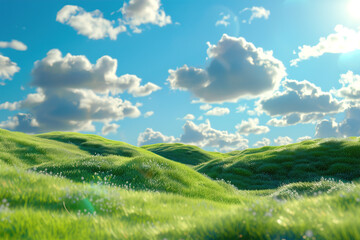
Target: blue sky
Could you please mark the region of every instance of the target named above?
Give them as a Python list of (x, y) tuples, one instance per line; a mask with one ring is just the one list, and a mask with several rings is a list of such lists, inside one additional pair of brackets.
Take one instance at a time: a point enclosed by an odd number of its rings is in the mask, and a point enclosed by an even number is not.
[(35, 133), (54, 131), (76, 131), (96, 134), (135, 145), (141, 145), (162, 142), (181, 142), (197, 145), (209, 150), (226, 151), (269, 145), (281, 145), (309, 138), (360, 136), (360, 18), (357, 13), (360, 9), (360, 0), (273, 0), (229, 0), (225, 1), (155, 0), (50, 1), (2, 0), (0, 10), (0, 127), (16, 131)]

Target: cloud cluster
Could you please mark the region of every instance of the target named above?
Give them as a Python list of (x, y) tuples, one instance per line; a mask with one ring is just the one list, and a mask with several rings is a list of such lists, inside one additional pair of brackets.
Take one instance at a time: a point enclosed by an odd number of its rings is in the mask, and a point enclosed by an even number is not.
[(286, 136), (285, 137), (281, 136), (277, 137), (279, 138), (274, 139), (274, 143), (279, 146), (291, 144), (293, 141), (290, 137)]
[[(246, 8), (239, 12), (242, 13), (248, 11), (252, 12), (251, 13), (251, 15), (248, 21), (246, 21), (250, 24), (255, 19), (262, 19), (260, 18), (268, 19), (270, 15), (270, 11), (262, 7), (253, 6), (252, 8)], [(244, 22), (246, 22), (245, 19)]]
[(163, 9), (161, 9), (161, 4), (160, 0), (130, 0), (130, 3), (124, 3), (123, 7), (120, 10), (123, 15), (125, 23), (129, 25), (132, 30), (136, 33), (140, 33), (142, 31), (138, 26), (145, 24), (150, 24), (157, 25), (161, 27), (172, 23), (171, 17), (167, 15)]
[(239, 134), (247, 135), (252, 134), (263, 134), (268, 132), (271, 130), (266, 126), (260, 126), (259, 123), (259, 119), (257, 118), (250, 118), (246, 121), (247, 120), (243, 120), (240, 124), (239, 123), (236, 127), (238, 131)]
[(116, 97), (116, 94), (126, 91), (134, 96), (146, 96), (159, 89), (155, 84), (149, 83), (143, 86), (140, 85), (141, 79), (133, 75), (116, 76), (117, 61), (108, 56), (104, 56), (97, 60), (96, 64), (91, 64), (85, 56), (74, 56), (68, 53), (64, 58), (59, 50), (54, 49), (49, 51), (46, 57), (39, 61), (35, 62), (32, 74), (32, 80), (31, 85), (37, 87), (37, 92), (33, 94), (29, 94), (25, 100), (12, 103), (4, 103), (0, 105), (0, 108), (11, 110), (27, 110), (29, 113), (27, 119), (33, 118), (30, 122), (36, 122), (38, 125), (20, 125), (30, 121), (22, 121), (14, 119), (9, 119), (7, 123), (8, 128), (15, 130), (21, 129), (25, 132), (44, 132), (56, 130), (68, 131), (95, 130), (95, 128), (92, 124), (93, 121), (103, 122), (107, 124), (103, 131), (106, 133), (113, 130), (116, 126), (109, 123), (115, 121), (128, 117), (135, 118), (140, 116), (138, 105), (134, 105), (130, 102)]
[(341, 137), (360, 136), (360, 107), (358, 106), (354, 106), (349, 108), (346, 110), (346, 116), (344, 120), (342, 122), (338, 123), (333, 119), (327, 120), (323, 120), (316, 125), (315, 136), (315, 137), (320, 138), (337, 137)]
[(360, 100), (360, 75), (355, 75), (352, 71), (348, 71), (346, 74), (342, 74), (340, 80), (338, 81), (342, 84), (342, 88), (338, 89), (336, 93), (338, 96), (350, 101), (356, 101)]
[(188, 114), (184, 116), (183, 119), (184, 120), (194, 120), (195, 118), (196, 117), (192, 114)]
[(304, 45), (299, 47), (298, 58), (291, 60), (291, 66), (296, 66), (301, 61), (306, 60), (312, 57), (317, 57), (321, 56), (326, 53), (345, 53), (360, 49), (360, 28), (356, 30), (351, 29), (346, 27), (342, 25), (337, 25), (335, 28), (335, 32), (325, 37), (320, 38), (319, 43), (314, 46)]
[(23, 43), (21, 41), (15, 40), (11, 40), (10, 42), (2, 41), (0, 41), (0, 48), (10, 48), (20, 51), (25, 51), (27, 50), (27, 46)]
[(236, 150), (240, 150), (248, 148), (248, 140), (244, 138), (238, 133), (233, 134), (226, 131), (222, 131), (212, 128), (208, 119), (206, 122), (198, 125), (191, 121), (187, 121), (183, 127), (183, 133), (180, 138), (170, 137), (166, 136), (159, 132), (156, 132), (148, 128), (145, 132), (140, 134), (138, 140), (138, 146), (163, 142), (181, 142), (187, 144), (191, 144), (196, 145), (203, 148), (206, 147), (212, 147), (224, 152)]
[(216, 46), (208, 43), (209, 46), (207, 52), (208, 56), (211, 60), (210, 65), (205, 69), (193, 67), (189, 67), (186, 65), (175, 70), (169, 70), (169, 74), (168, 81), (170, 82), (172, 89), (188, 90), (203, 102), (214, 102), (218, 103), (229, 102), (235, 102), (241, 98), (255, 98), (271, 92), (278, 87), (279, 83), (286, 75), (285, 67), (279, 59), (274, 58), (271, 51), (265, 51), (261, 48), (256, 48), (252, 43), (248, 42), (242, 37), (238, 38), (232, 37), (224, 34)]
[(144, 116), (146, 118), (147, 118), (151, 117), (154, 113), (154, 111), (149, 111), (145, 113)]
[(263, 147), (265, 146), (269, 146), (271, 142), (271, 140), (267, 138), (263, 138), (262, 140), (256, 142), (253, 146), (257, 148)]
[(222, 19), (221, 19), (217, 21), (216, 20), (215, 26), (216, 26), (222, 25), (226, 27), (231, 23), (228, 21), (230, 18), (230, 14), (226, 15), (223, 13), (221, 13), (220, 16), (222, 16)]
[(221, 116), (226, 115), (230, 113), (230, 110), (227, 108), (216, 107), (206, 112), (205, 115), (216, 116)]
[[(20, 69), (16, 63), (11, 61), (10, 58), (7, 57), (0, 54), (0, 80), (6, 80), (6, 79), (11, 80), (13, 75), (20, 70)], [(0, 85), (4, 85), (5, 83), (1, 81), (0, 81)]]
[(113, 40), (116, 40), (119, 33), (126, 31), (126, 27), (119, 22), (118, 26), (114, 28), (114, 22), (103, 18), (103, 14), (98, 10), (91, 12), (87, 12), (82, 8), (78, 6), (74, 5), (65, 5), (57, 14), (56, 21), (61, 23), (66, 24), (74, 28), (80, 34), (86, 36), (91, 39), (102, 39), (108, 37)]
[(107, 135), (111, 133), (117, 133), (117, 129), (121, 126), (115, 123), (110, 123), (106, 122), (103, 127), (102, 130), (102, 134), (106, 136)]
[(138, 139), (138, 146), (149, 145), (159, 143), (172, 143), (180, 141), (177, 139), (172, 136), (169, 137), (162, 134), (161, 132), (155, 131), (151, 128), (147, 128), (144, 132), (139, 134)]
[(119, 34), (127, 31), (127, 24), (135, 33), (139, 33), (142, 31), (138, 26), (145, 24), (153, 24), (161, 27), (171, 23), (171, 17), (166, 15), (163, 9), (162, 10), (160, 0), (130, 0), (130, 3), (124, 3), (123, 7), (119, 9), (123, 16), (122, 20), (119, 17), (117, 25), (114, 20), (109, 20), (105, 18), (100, 10), (89, 12), (78, 6), (74, 5), (65, 5), (57, 14), (56, 21), (71, 26), (80, 34), (86, 36), (91, 39), (102, 39), (108, 37), (112, 40), (116, 40), (118, 35)]
[(293, 125), (299, 123), (306, 123), (313, 122), (322, 118), (326, 115), (343, 111), (343, 103), (332, 97), (331, 93), (323, 92), (321, 88), (305, 80), (303, 81), (299, 81), (287, 79), (281, 83), (284, 89), (282, 92), (278, 91), (271, 96), (260, 99), (257, 103), (257, 111), (264, 112), (273, 117), (280, 116), (283, 118), (279, 119), (271, 119), (268, 123), (269, 125), (282, 126)]

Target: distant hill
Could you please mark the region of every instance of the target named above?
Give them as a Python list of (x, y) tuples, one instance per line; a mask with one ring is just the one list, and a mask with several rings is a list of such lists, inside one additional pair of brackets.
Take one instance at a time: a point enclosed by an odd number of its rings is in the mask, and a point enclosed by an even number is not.
[(201, 163), (207, 162), (211, 160), (227, 157), (230, 155), (219, 153), (206, 151), (196, 146), (191, 145), (187, 145), (179, 143), (160, 143), (157, 144), (142, 146), (142, 148), (174, 161), (189, 165), (197, 165)]
[(233, 156), (223, 159), (217, 159), (203, 163), (195, 167), (196, 170), (209, 176), (214, 179), (223, 179), (230, 182), (240, 189), (267, 189), (276, 188), (284, 184), (296, 182), (308, 182), (317, 181), (323, 178), (331, 178), (346, 181), (352, 181), (360, 178), (360, 143), (359, 138), (349, 138), (345, 139), (325, 139), (309, 140), (284, 146), (274, 147), (264, 147), (256, 149), (249, 149), (237, 152), (232, 152)]

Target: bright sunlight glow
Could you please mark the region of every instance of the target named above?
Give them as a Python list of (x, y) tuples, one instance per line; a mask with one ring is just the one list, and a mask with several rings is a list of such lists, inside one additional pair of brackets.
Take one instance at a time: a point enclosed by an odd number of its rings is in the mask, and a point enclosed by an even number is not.
[(348, 10), (352, 17), (359, 19), (360, 19), (360, 0), (350, 0), (349, 4), (348, 5)]

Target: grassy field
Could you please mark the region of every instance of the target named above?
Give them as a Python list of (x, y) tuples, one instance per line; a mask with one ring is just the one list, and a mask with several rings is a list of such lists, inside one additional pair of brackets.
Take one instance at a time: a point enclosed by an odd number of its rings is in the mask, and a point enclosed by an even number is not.
[(30, 135), (0, 130), (0, 239), (360, 239), (360, 185), (358, 181), (360, 174), (360, 143), (358, 138), (312, 140), (286, 146), (244, 150), (225, 154), (206, 152), (196, 147), (180, 144), (158, 144), (139, 148), (125, 143), (109, 140), (93, 135), (57, 132), (38, 135)]

